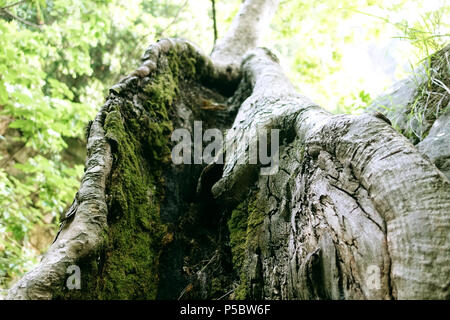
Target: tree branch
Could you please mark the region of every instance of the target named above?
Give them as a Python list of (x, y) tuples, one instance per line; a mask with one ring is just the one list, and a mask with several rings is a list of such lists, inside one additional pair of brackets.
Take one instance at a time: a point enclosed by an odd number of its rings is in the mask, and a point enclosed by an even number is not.
[(0, 10), (2, 10), (7, 9), (12, 7), (26, 2), (26, 0), (20, 0), (22, 1), (18, 1), (9, 5), (7, 5), (3, 7), (0, 8)]
[(177, 12), (172, 20), (168, 25), (155, 35), (156, 38), (160, 37), (160, 36), (174, 24), (178, 18), (181, 12), (186, 6), (188, 2), (189, 1), (185, 0), (184, 2), (179, 8)]
[(212, 13), (213, 21), (214, 39), (214, 44), (216, 43), (218, 35), (217, 30), (216, 15), (215, 0), (211, 0), (212, 2)]
[(12, 18), (24, 24), (34, 28), (41, 29), (42, 29), (42, 26), (40, 25), (35, 24), (28, 21), (13, 14), (7, 10), (3, 8), (1, 8), (0, 11), (6, 14)]

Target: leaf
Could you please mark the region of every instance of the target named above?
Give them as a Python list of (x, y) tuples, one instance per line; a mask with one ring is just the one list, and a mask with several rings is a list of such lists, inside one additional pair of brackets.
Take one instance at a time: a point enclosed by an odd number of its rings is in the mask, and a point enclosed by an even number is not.
[(17, 119), (19, 120), (15, 120), (9, 124), (9, 127), (28, 131), (34, 129), (34, 122), (29, 120), (21, 119)]
[(66, 84), (55, 79), (51, 78), (50, 78), (47, 80), (50, 85), (52, 89), (52, 95), (55, 97), (62, 98), (66, 98), (73, 101), (74, 95), (73, 93)]

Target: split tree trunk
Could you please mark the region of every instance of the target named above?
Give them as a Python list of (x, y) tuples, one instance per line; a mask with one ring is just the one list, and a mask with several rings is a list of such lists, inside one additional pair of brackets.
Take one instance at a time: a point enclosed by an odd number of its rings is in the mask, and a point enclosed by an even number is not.
[[(161, 40), (146, 51), (141, 67), (114, 87), (90, 128), (85, 175), (67, 220), (63, 222), (60, 233), (39, 265), (20, 280), (9, 292), (9, 299), (91, 298), (95, 299), (198, 298), (308, 299), (448, 299), (450, 275), (450, 191), (448, 179), (405, 138), (384, 121), (372, 116), (332, 115), (296, 92), (282, 71), (275, 56), (266, 49), (251, 49), (257, 45), (258, 30), (274, 12), (276, 1), (246, 0), (225, 39), (218, 42), (210, 60), (189, 42), (173, 39)], [(229, 129), (225, 140), (237, 142), (224, 165), (176, 165), (170, 162), (170, 133), (176, 128), (185, 128), (192, 132), (194, 120), (202, 120), (203, 130), (210, 128)], [(255, 141), (257, 128), (280, 129), (279, 171), (271, 175), (262, 175), (258, 165), (250, 164), (247, 158), (246, 136)], [(66, 284), (71, 264), (81, 268), (81, 289), (70, 290)]]

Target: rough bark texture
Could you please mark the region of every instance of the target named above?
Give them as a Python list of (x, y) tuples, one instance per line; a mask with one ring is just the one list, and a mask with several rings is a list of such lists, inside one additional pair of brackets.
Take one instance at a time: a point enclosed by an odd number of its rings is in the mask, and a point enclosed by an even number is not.
[[(450, 182), (435, 165), (404, 137), (384, 121), (374, 116), (332, 115), (295, 91), (283, 73), (275, 56), (268, 49), (258, 48), (246, 53), (239, 68), (226, 66), (253, 46), (238, 49), (237, 53), (222, 51), (230, 60), (225, 63), (218, 45), (212, 61), (187, 41), (165, 39), (150, 47), (144, 55), (142, 66), (114, 87), (90, 129), (86, 170), (69, 219), (64, 222), (59, 235), (40, 264), (9, 291), (9, 299), (67, 299), (71, 298), (98, 299), (198, 298), (273, 299), (448, 299), (450, 276)], [(194, 120), (203, 120), (203, 128), (231, 129), (226, 133), (226, 142), (234, 141), (237, 148), (222, 150), (228, 154), (224, 165), (175, 165), (170, 162), (170, 134), (174, 128), (186, 128), (192, 132)], [(256, 140), (257, 128), (280, 129), (279, 170), (271, 175), (261, 175), (260, 166), (251, 163), (246, 156), (248, 148), (246, 137)], [(227, 39), (233, 44), (240, 36), (238, 30), (246, 24), (245, 12), (261, 8), (260, 14), (266, 15), (274, 9), (275, 1), (246, 1), (234, 25), (236, 38)], [(74, 264), (81, 266), (82, 290), (68, 290), (65, 285), (67, 267)]]
[(425, 139), (416, 145), (418, 150), (423, 154), (429, 157), (429, 158), (450, 180), (450, 107), (448, 110), (437, 119), (434, 123)]
[[(449, 270), (449, 181), (429, 160), (419, 154), (413, 145), (384, 121), (372, 116), (330, 115), (293, 91), (272, 56), (261, 48), (247, 55), (242, 68), (253, 86), (252, 94), (241, 107), (233, 127), (250, 127), (255, 124), (281, 127), (287, 138), (280, 151), (280, 169), (277, 175), (248, 178), (251, 165), (235, 166), (233, 160), (225, 164), (223, 177), (213, 188), (213, 193), (236, 208), (231, 215), (247, 220), (245, 248), (235, 248), (243, 254), (243, 269), (241, 273), (241, 289), (245, 291), (245, 297), (260, 298), (331, 298), (335, 299), (448, 298)], [(379, 270), (379, 286), (370, 285), (373, 279), (371, 270)], [(257, 186), (255, 195), (248, 196), (242, 191)], [(236, 231), (231, 230), (231, 242)], [(296, 134), (292, 139), (292, 126)]]

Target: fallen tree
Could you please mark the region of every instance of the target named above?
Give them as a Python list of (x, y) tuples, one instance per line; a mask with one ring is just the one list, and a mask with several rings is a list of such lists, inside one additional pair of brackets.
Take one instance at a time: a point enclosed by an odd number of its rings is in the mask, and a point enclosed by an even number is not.
[[(449, 299), (450, 221), (450, 182), (435, 165), (384, 119), (368, 114), (357, 116), (331, 114), (295, 91), (279, 66), (277, 58), (267, 49), (256, 47), (263, 28), (276, 9), (277, 0), (246, 0), (226, 36), (218, 42), (210, 58), (189, 42), (177, 39), (164, 39), (149, 47), (139, 68), (112, 88), (105, 104), (89, 127), (86, 168), (79, 190), (56, 239), (39, 265), (20, 280), (9, 292), (8, 299), (152, 299), (156, 298), (313, 299)], [(202, 121), (203, 130), (216, 128), (225, 133), (225, 146), (234, 145), (221, 151), (227, 154), (224, 163), (196, 164), (174, 164), (170, 159), (173, 142), (170, 138), (174, 129), (184, 128), (193, 134), (195, 120)], [(255, 163), (248, 156), (249, 147), (258, 139), (260, 129), (279, 130), (279, 142), (277, 170), (266, 172), (263, 165)], [(74, 266), (79, 269), (80, 283), (72, 283)], [(268, 143), (271, 148), (276, 142), (269, 139)]]

